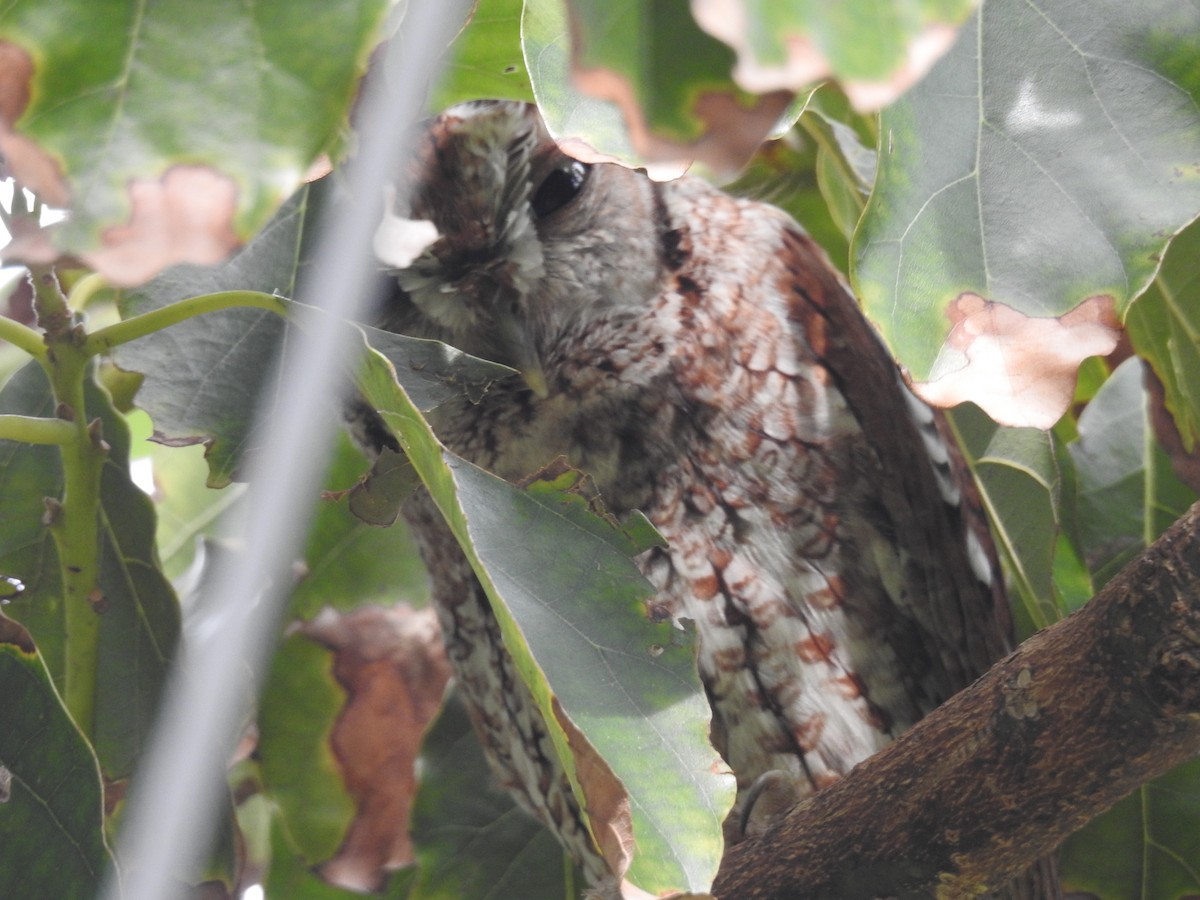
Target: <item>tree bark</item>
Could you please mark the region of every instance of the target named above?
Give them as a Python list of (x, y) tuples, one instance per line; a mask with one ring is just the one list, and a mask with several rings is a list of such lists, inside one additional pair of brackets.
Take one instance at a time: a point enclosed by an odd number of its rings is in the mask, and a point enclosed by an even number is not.
[(1200, 504), (1195, 505), (1148, 549), (1128, 565), (1080, 611), (1031, 638), (976, 682), (841, 780), (795, 808), (762, 836), (729, 848), (712, 892), (723, 900), (774, 898), (974, 897), (1020, 873), (1082, 825), (1145, 782), (1200, 753)]

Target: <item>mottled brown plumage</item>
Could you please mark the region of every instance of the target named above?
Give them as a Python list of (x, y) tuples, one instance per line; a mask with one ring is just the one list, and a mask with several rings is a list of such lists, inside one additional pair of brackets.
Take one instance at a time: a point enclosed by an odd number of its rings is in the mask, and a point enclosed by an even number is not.
[[(465, 399), (438, 409), (432, 425), (450, 449), (514, 482), (561, 455), (592, 475), (610, 511), (643, 510), (670, 545), (642, 556), (639, 564), (655, 588), (652, 613), (695, 622), (700, 673), (713, 706), (713, 741), (737, 775), (740, 808), (752, 805), (759, 779), (771, 772), (801, 796), (835, 780), (984, 671), (1009, 645), (1010, 626), (989, 541), (973, 490), (932, 412), (913, 397), (823, 253), (789, 216), (768, 205), (733, 198), (692, 177), (661, 184), (617, 165), (581, 165), (560, 152), (531, 106), (486, 102), (456, 107), (435, 120), (420, 143), (411, 177), (412, 203), (400, 215), (434, 222), (440, 239), (396, 276), (400, 288), (387, 310), (384, 325), (511, 365), (526, 375), (497, 384), (477, 405)], [(428, 499), (409, 509), (430, 571), (450, 655), (493, 766), (524, 805), (550, 825), (593, 878), (604, 873), (531, 699), (514, 671), (486, 598)]]

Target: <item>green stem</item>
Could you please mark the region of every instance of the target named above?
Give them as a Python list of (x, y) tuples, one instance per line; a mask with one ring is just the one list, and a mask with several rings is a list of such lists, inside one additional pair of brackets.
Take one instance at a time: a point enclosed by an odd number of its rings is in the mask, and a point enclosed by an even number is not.
[(0, 414), (0, 439), (40, 445), (64, 445), (76, 440), (76, 430), (72, 424), (59, 419), (54, 419), (7, 414)]
[(64, 484), (62, 501), (49, 504), (50, 530), (57, 547), (62, 578), (65, 627), (65, 674), (64, 701), (79, 728), (90, 737), (94, 735), (96, 673), (98, 664), (101, 600), (98, 589), (100, 480), (108, 449), (100, 434), (98, 419), (93, 425), (87, 421), (84, 390), (92, 357), (69, 335), (51, 341), (44, 364), (50, 378), (60, 416), (73, 435), (61, 444)]
[(140, 338), (199, 315), (235, 307), (259, 308), (286, 316), (286, 302), (281, 298), (270, 294), (247, 291), (228, 291), (192, 297), (122, 321), (94, 332), (87, 339), (84, 345), (85, 351), (91, 354), (103, 353), (121, 344)]
[(46, 350), (42, 334), (33, 329), (5, 316), (0, 316), (0, 339), (11, 343), (37, 359), (44, 359)]

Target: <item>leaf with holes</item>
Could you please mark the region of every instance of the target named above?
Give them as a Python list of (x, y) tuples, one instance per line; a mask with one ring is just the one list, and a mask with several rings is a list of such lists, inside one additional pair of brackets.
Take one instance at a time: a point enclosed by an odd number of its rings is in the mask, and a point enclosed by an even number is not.
[(854, 245), (854, 283), (864, 306), (926, 399), (943, 406), (971, 399), (1005, 424), (1050, 427), (1069, 405), (1080, 360), (1112, 351), (1122, 316), (1155, 275), (1166, 241), (1200, 212), (1200, 66), (1200, 8), (1179, 0), (1079, 2), (1075, 0), (988, 0), (952, 49), (910, 93), (882, 114), (879, 177)]

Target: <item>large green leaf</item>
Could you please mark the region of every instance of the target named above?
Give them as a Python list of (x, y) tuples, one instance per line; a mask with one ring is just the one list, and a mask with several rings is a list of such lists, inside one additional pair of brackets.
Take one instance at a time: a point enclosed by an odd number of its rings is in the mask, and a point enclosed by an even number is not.
[(462, 702), (452, 693), (425, 738), (421, 759), (421, 782), (414, 808), (412, 832), (418, 867), (409, 900), (502, 900), (518, 896), (526, 900), (557, 900), (577, 896), (583, 886), (581, 874), (560, 862), (564, 853), (552, 835), (516, 805), (511, 795), (495, 784)]
[(737, 171), (770, 132), (787, 105), (790, 96), (783, 91), (757, 98), (739, 89), (732, 80), (733, 53), (728, 47), (699, 29), (685, 0), (642, 0), (618, 4), (595, 0), (540, 0), (527, 0), (522, 26), (525, 60), (537, 99), (549, 127), (556, 136), (576, 138), (610, 156), (629, 162), (703, 163), (720, 172)]
[(713, 876), (721, 851), (721, 823), (732, 799), (732, 786), (707, 738), (709, 709), (695, 672), (691, 648), (669, 624), (648, 622), (643, 602), (650, 590), (629, 556), (639, 548), (609, 525), (590, 516), (573, 498), (546, 489), (524, 492), (451, 454), (440, 445), (398, 384), (390, 367), (380, 355), (370, 352), (359, 384), (400, 441), (458, 539), (488, 593), (517, 667), (543, 712), (561, 758), (570, 773), (574, 766), (566, 735), (556, 728), (555, 700), (621, 781), (629, 795), (637, 850), (627, 877), (647, 890), (704, 889)]
[(1154, 276), (1166, 241), (1200, 212), (1200, 181), (1195, 170), (1200, 138), (1200, 8), (1184, 0), (1152, 0), (1134, 4), (1113, 0), (988, 0), (952, 49), (917, 87), (882, 115), (879, 175), (855, 244), (854, 283), (865, 307), (926, 397), (948, 404), (971, 398), (1003, 422), (1049, 427), (1068, 406), (1079, 360), (1113, 348), (1117, 321)]
[(235, 0), (140, 2), (136, 0), (18, 0), (0, 13), (0, 39), (15, 45), (7, 55), (4, 77), (13, 90), (5, 112), (16, 134), (2, 141), (6, 159), (21, 181), (58, 205), (71, 204), (71, 219), (52, 236), (58, 248), (81, 256), (116, 282), (136, 285), (176, 261), (215, 263), (256, 232), (301, 181), (317, 154), (336, 149), (356, 85), (387, 9), (387, 0), (297, 0), (287, 3), (244, 4)]
[(0, 730), (0, 808), (0, 896), (88, 900), (95, 896), (111, 859), (105, 844), (102, 786), (95, 756), (61, 704), (49, 674), (26, 629), (0, 613), (0, 696), (5, 697), (3, 726)]
[[(101, 418), (104, 436), (111, 449), (103, 468), (101, 484), (99, 586), (107, 603), (100, 624), (98, 665), (95, 675), (96, 731), (92, 738), (105, 773), (114, 779), (128, 774), (149, 732), (163, 681), (179, 635), (179, 608), (174, 592), (159, 569), (154, 542), (156, 522), (152, 504), (128, 476), (129, 434), (123, 418), (113, 409), (106, 394), (89, 381), (86, 392), (87, 416)], [(9, 606), (11, 614), (29, 628), (44, 651), (53, 676), (60, 684), (65, 665), (66, 638), (61, 584), (54, 543), (42, 521), (43, 497), (59, 497), (62, 479), (58, 448), (0, 442), (0, 504), (6, 512), (0, 531), (0, 568), (24, 581), (29, 589)], [(49, 384), (40, 367), (31, 361), (0, 390), (0, 412), (43, 416), (54, 407)]]
[(737, 81), (748, 90), (798, 89), (829, 74), (838, 79), (859, 107), (874, 110), (891, 101), (921, 75), (952, 42), (956, 31), (978, 0), (844, 0), (833, 4), (806, 0), (693, 0), (692, 6), (700, 25), (738, 50)]
[(1200, 222), (1194, 222), (1171, 242), (1161, 268), (1151, 286), (1131, 309), (1127, 318), (1127, 324), (1135, 349), (1150, 364), (1166, 390), (1166, 405), (1174, 420), (1187, 450), (1194, 449), (1200, 437), (1200, 265)]

